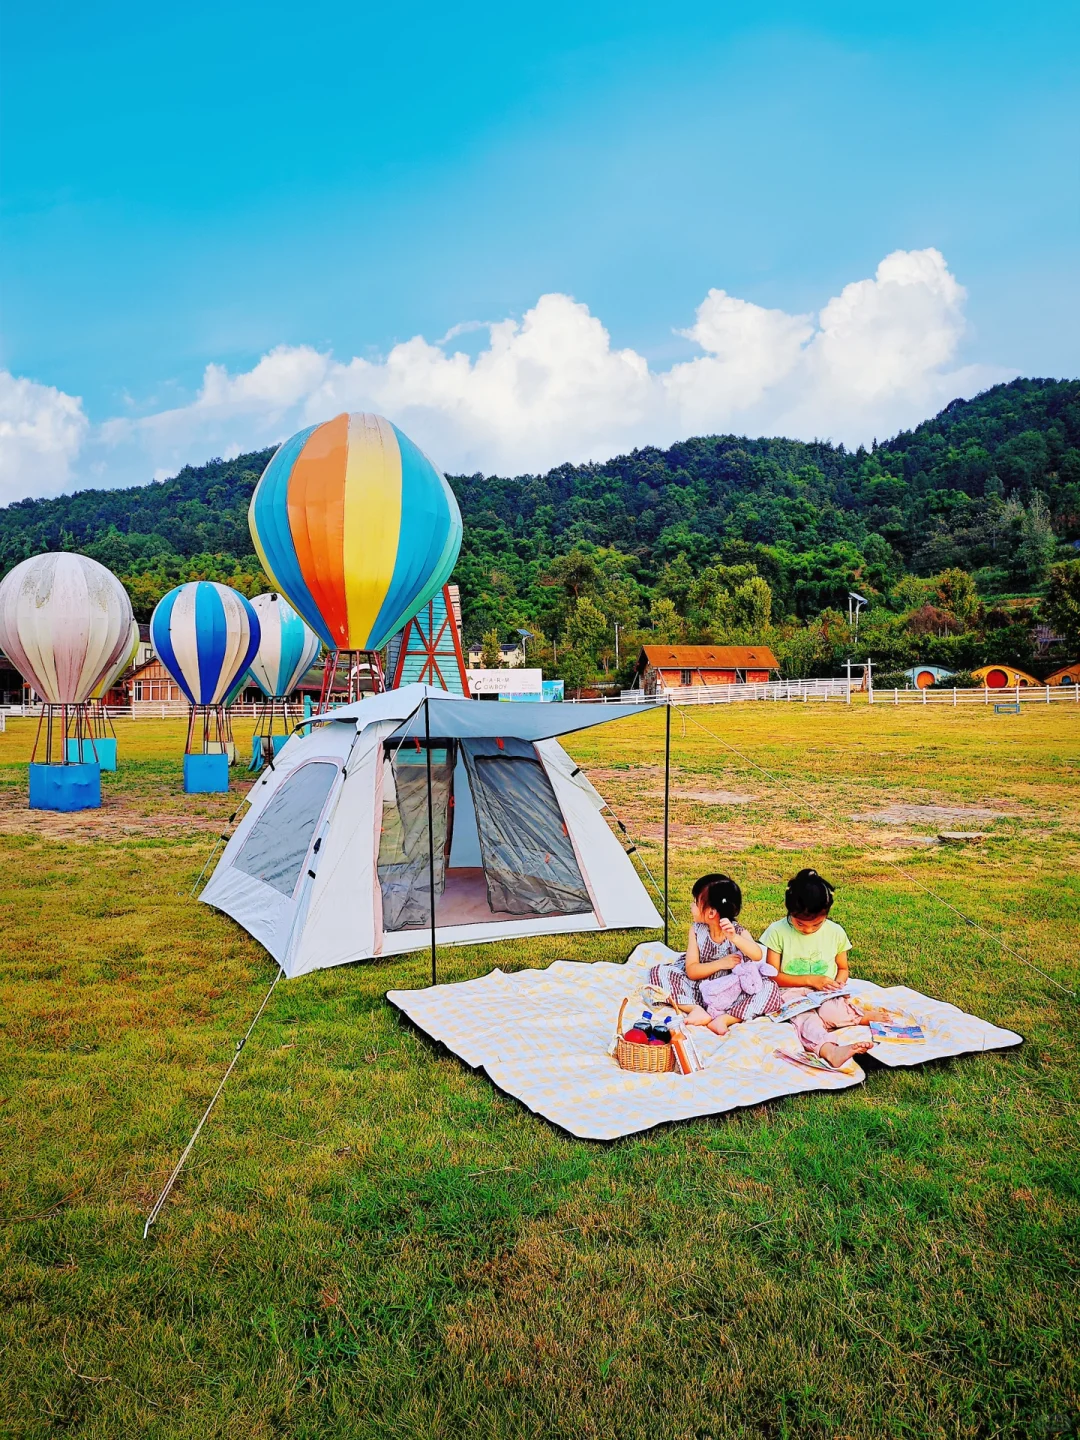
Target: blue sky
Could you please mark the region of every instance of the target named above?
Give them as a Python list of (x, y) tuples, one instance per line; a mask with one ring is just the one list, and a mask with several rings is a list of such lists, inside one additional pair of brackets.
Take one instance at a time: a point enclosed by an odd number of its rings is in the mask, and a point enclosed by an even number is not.
[[(257, 442), (342, 393), (349, 404), (390, 398), (453, 463), (551, 464), (553, 454), (482, 410), (528, 405), (517, 357), (513, 394), (495, 387), (473, 395), (470, 436), (424, 415), (443, 404), (417, 376), (396, 392), (382, 371), (327, 372), (254, 409), (233, 384), (229, 414), (207, 421), (206, 365), (243, 377), (269, 353), (381, 364), (397, 345), (421, 334), (430, 343), (468, 322), (523, 322), (543, 294), (574, 298), (606, 330), (612, 351), (632, 350), (654, 379), (701, 356), (701, 339), (684, 335), (712, 288), (766, 312), (811, 316), (895, 252), (936, 252), (967, 297), (944, 301), (952, 328), (900, 399), (851, 404), (770, 370), (771, 406), (758, 397), (740, 411), (714, 392), (715, 421), (812, 426), (817, 405), (823, 435), (918, 418), (911, 410), (1005, 374), (1076, 375), (1080, 369), (1080, 286), (1076, 268), (1080, 190), (1080, 10), (1076, 6), (611, 4), (358, 6), (192, 3), (169, 7), (106, 3), (8, 7), (2, 62), (3, 304), (0, 363), (23, 382), (12, 412), (29, 435), (45, 390), (63, 395), (75, 431), (60, 469), (28, 442), (10, 454), (0, 499), (72, 482), (121, 483), (181, 460)], [(567, 459), (711, 420), (709, 403), (675, 413), (641, 401), (636, 428), (618, 430), (607, 386), (593, 425), (566, 413)], [(492, 345), (491, 331), (467, 328), (441, 347), (478, 360)], [(575, 339), (557, 325), (544, 342), (551, 366)], [(553, 400), (529, 434), (559, 426), (563, 412)]]

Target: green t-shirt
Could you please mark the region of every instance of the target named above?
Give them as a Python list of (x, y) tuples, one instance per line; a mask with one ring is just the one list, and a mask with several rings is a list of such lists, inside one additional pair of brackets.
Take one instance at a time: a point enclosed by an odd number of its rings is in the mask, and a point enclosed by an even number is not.
[(814, 934), (802, 934), (786, 917), (772, 923), (760, 937), (760, 943), (781, 955), (780, 970), (787, 975), (836, 977), (836, 955), (851, 948), (851, 943), (842, 926), (827, 918)]

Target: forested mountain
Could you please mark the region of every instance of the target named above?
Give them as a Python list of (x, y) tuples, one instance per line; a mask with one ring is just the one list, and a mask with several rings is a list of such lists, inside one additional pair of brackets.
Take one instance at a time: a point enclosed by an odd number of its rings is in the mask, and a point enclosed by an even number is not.
[[(666, 450), (644, 448), (601, 464), (564, 465), (544, 475), (451, 477), (464, 517), (464, 544), (455, 577), (461, 584), (467, 640), (496, 629), (504, 638), (520, 626), (537, 633), (533, 653), (572, 679), (613, 670), (615, 623), (623, 631), (623, 655), (641, 639), (770, 637), (792, 674), (828, 668), (851, 642), (837, 612), (852, 587), (872, 600), (862, 631), (886, 666), (932, 659), (963, 668), (993, 658), (1032, 666), (1031, 609), (1014, 598), (1041, 594), (1052, 563), (1076, 554), (1067, 543), (1080, 536), (1080, 381), (1018, 380), (949, 406), (933, 419), (867, 451), (820, 443), (724, 436), (691, 438)], [(199, 576), (224, 580), (249, 594), (267, 588), (248, 536), (246, 513), (251, 492), (272, 450), (186, 468), (166, 482), (13, 504), (0, 512), (0, 570), (44, 548), (76, 548), (108, 564), (125, 582), (142, 619), (171, 584)]]

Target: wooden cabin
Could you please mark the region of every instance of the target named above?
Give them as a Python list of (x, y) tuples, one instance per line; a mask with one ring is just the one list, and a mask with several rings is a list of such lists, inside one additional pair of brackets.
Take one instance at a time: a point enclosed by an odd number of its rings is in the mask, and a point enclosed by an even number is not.
[(136, 705), (146, 702), (167, 702), (184, 700), (185, 696), (160, 659), (153, 657), (133, 670), (124, 682), (132, 704)]
[(776, 677), (780, 665), (767, 646), (658, 645), (649, 645), (640, 650), (633, 687), (651, 695), (658, 691), (684, 687), (767, 682)]
[(18, 706), (24, 704), (24, 683), (22, 675), (6, 655), (0, 650), (0, 704), (7, 706)]

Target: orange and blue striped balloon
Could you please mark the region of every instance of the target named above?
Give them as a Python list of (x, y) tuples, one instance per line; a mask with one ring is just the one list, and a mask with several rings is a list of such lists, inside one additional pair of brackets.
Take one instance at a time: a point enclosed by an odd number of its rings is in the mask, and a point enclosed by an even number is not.
[(462, 527), (458, 505), (448, 482), (420, 450), (393, 424), (379, 415), (345, 414), (300, 432), (278, 448), (256, 487), (249, 509), (249, 528), (266, 575), (328, 647), (343, 650), (377, 650), (441, 588), (451, 573), (461, 545)]

